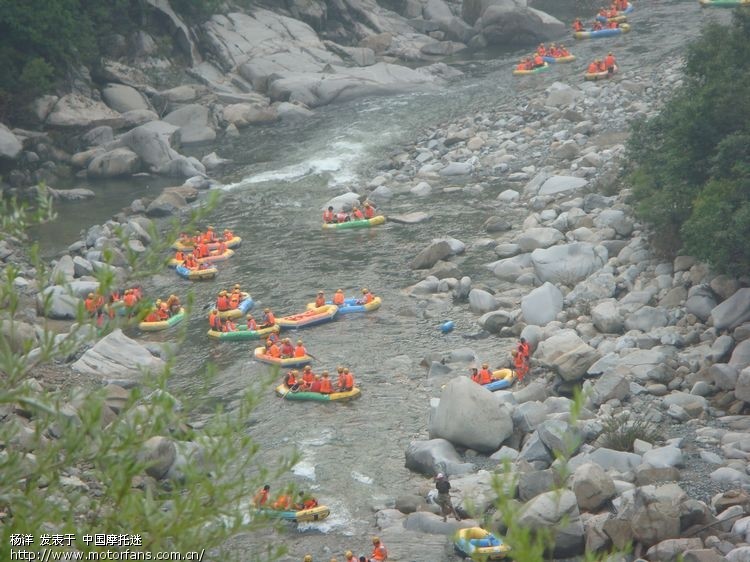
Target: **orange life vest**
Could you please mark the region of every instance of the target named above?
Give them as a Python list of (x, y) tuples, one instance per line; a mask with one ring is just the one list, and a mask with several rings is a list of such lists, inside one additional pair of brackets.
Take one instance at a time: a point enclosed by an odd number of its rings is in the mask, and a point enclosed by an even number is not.
[(309, 388), (311, 386), (315, 379), (314, 373), (311, 371), (303, 371), (302, 378), (302, 380), (305, 386)]
[(254, 500), (254, 502), (256, 506), (261, 506), (265, 504), (267, 502), (269, 493), (266, 489), (262, 489), (255, 495)]
[(282, 343), (280, 350), (281, 355), (290, 357), (294, 355), (294, 347), (289, 343)]
[(587, 73), (592, 74), (598, 73), (599, 69), (597, 63), (593, 62), (589, 64), (588, 68)]
[(123, 301), (125, 305), (125, 306), (129, 308), (133, 307), (136, 303), (136, 296), (132, 292), (125, 295), (124, 294)]
[(387, 560), (387, 551), (383, 544), (379, 543), (380, 544), (374, 546), (370, 559), (378, 561), (383, 561)]
[(478, 373), (478, 380), (479, 384), (484, 385), (490, 383), (492, 380), (492, 376), (489, 370), (482, 368)]
[(241, 294), (238, 292), (233, 292), (229, 299), (229, 304), (230, 308), (234, 309), (238, 307), (241, 300)]
[(325, 377), (321, 379), (320, 391), (319, 392), (324, 394), (328, 394), (332, 393), (333, 389), (332, 388), (330, 379), (326, 377)]
[(363, 298), (364, 304), (368, 304), (373, 301), (374, 297), (373, 297), (372, 293), (369, 292), (365, 294)]
[(291, 504), (291, 498), (285, 494), (281, 494), (273, 504), (273, 509), (285, 510), (289, 508)]
[(323, 213), (323, 220), (325, 223), (329, 223), (333, 222), (334, 218), (334, 214), (333, 211), (325, 210)]
[(333, 299), (333, 304), (340, 306), (344, 304), (345, 298), (343, 293), (335, 293)]
[(615, 63), (615, 57), (612, 55), (607, 55), (604, 60), (605, 67), (608, 68), (614, 67)]
[(306, 348), (302, 345), (297, 345), (294, 350), (294, 357), (303, 357), (307, 355)]
[(275, 358), (279, 358), (281, 355), (281, 353), (278, 346), (274, 343), (273, 344), (269, 346), (266, 350), (266, 354), (270, 356)]
[(96, 301), (94, 297), (87, 297), (85, 300), (84, 304), (85, 308), (88, 312), (92, 314), (96, 312)]
[(357, 208), (352, 213), (355, 220), (360, 220), (364, 219), (364, 216), (361, 210)]
[(297, 384), (297, 382), (294, 373), (290, 371), (286, 374), (285, 383), (287, 387), (291, 388)]
[(370, 219), (374, 217), (375, 215), (375, 211), (373, 207), (371, 206), (366, 206), (364, 210), (364, 215), (366, 219)]
[(272, 325), (276, 323), (274, 314), (271, 312), (267, 312), (269, 313), (265, 313), (264, 317), (265, 319), (265, 323), (269, 325)]
[(226, 311), (230, 309), (229, 301), (227, 297), (223, 295), (220, 295), (217, 299), (216, 304), (216, 308), (220, 311)]
[(149, 313), (145, 319), (146, 322), (158, 322), (161, 320), (157, 311), (153, 311)]
[(210, 327), (215, 330), (219, 329), (218, 323), (219, 325), (219, 318), (218, 314), (215, 314), (211, 313), (208, 318)]
[(248, 318), (250, 319), (247, 319), (247, 329), (253, 331), (257, 330), (257, 325), (256, 321), (252, 318)]

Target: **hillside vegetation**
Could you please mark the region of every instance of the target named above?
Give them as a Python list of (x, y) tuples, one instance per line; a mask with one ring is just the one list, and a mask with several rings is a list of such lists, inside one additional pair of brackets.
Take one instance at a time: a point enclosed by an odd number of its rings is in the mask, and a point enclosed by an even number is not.
[(656, 118), (635, 124), (629, 146), (634, 169), (630, 176), (639, 215), (654, 227), (656, 242), (668, 251), (683, 250), (711, 264), (719, 271), (737, 275), (750, 274), (750, 245), (747, 241), (750, 230), (750, 13), (737, 9), (730, 26), (709, 24), (687, 51), (684, 86)]

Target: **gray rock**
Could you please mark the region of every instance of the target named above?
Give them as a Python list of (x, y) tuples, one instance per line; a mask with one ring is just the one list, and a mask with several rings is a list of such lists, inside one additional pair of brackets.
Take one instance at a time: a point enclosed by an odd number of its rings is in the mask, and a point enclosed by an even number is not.
[[(495, 399), (494, 395), (465, 377), (458, 377), (451, 380), (444, 389), (435, 415), (430, 421), (429, 431), (431, 439), (444, 438), (454, 444), (489, 453), (496, 451), (502, 443), (513, 432), (513, 423), (509, 410)], [(491, 427), (493, 431), (477, 432), (476, 427)]]
[(669, 321), (666, 311), (660, 308), (656, 308), (649, 306), (643, 306), (626, 317), (624, 324), (626, 330), (639, 330), (643, 332), (649, 332), (656, 328), (665, 327)]
[(668, 407), (676, 405), (685, 410), (687, 414), (694, 418), (701, 416), (708, 407), (708, 403), (706, 398), (683, 392), (673, 392), (662, 399), (663, 404)]
[(71, 93), (64, 96), (58, 100), (48, 117), (46, 122), (48, 126), (65, 128), (69, 127), (87, 129), (102, 125), (118, 126), (121, 122), (121, 117), (119, 113), (111, 109), (101, 102), (92, 99), (80, 94)]
[(151, 106), (143, 95), (134, 88), (126, 85), (109, 83), (102, 90), (102, 96), (106, 104), (114, 110), (120, 113), (124, 113), (133, 110), (150, 110)]
[(146, 212), (148, 216), (153, 216), (157, 217), (164, 216), (168, 216), (176, 213), (187, 206), (187, 202), (183, 196), (176, 192), (164, 191), (153, 201), (148, 206)]
[(546, 469), (527, 472), (521, 472), (518, 477), (518, 496), (521, 501), (525, 502), (530, 500), (542, 493), (548, 492), (559, 487), (560, 483), (559, 473), (552, 469)]
[(504, 232), (512, 229), (512, 225), (509, 221), (502, 217), (496, 216), (492, 216), (487, 219), (484, 224), (485, 231), (489, 233)]
[(730, 357), (728, 364), (739, 370), (741, 370), (750, 365), (750, 340), (746, 340), (737, 344)]
[(532, 530), (550, 529), (554, 536), (554, 544), (553, 557), (558, 558), (565, 558), (583, 553), (584, 543), (584, 529), (581, 520), (575, 494), (567, 489), (561, 492), (553, 491), (541, 494), (522, 507), (518, 522), (524, 527)]
[(141, 165), (141, 161), (137, 154), (126, 148), (119, 148), (94, 157), (89, 164), (87, 170), (87, 175), (92, 178), (107, 178), (131, 175), (140, 171)]
[(575, 495), (577, 503), (580, 509), (591, 512), (595, 512), (616, 495), (616, 491), (614, 483), (611, 477), (604, 471), (600, 465), (592, 463), (584, 463), (577, 468), (572, 475), (570, 485)]
[(164, 478), (175, 460), (176, 456), (176, 447), (174, 442), (170, 438), (159, 436), (149, 438), (143, 445), (138, 454), (138, 461), (146, 465), (145, 473), (157, 480)]
[(607, 333), (621, 333), (624, 327), (624, 323), (620, 308), (616, 300), (612, 299), (608, 299), (599, 303), (592, 309), (591, 314), (594, 325), (600, 332)]
[[(72, 366), (73, 370), (83, 374), (99, 376), (103, 380), (113, 382), (122, 386), (130, 386), (139, 382), (143, 376), (156, 373), (163, 369), (165, 364), (162, 360), (155, 357), (143, 346), (124, 335), (120, 329), (116, 329), (100, 340), (90, 349), (83, 354)], [(118, 381), (123, 381), (121, 385)]]
[(518, 430), (524, 433), (531, 433), (547, 418), (547, 412), (543, 404), (538, 401), (526, 401), (519, 404), (513, 409), (512, 416), (514, 427)]
[(525, 442), (519, 454), (519, 459), (523, 460), (529, 463), (535, 468), (540, 470), (548, 468), (554, 460), (552, 453), (544, 444), (540, 437), (538, 432), (534, 431)]
[(80, 256), (73, 256), (74, 272), (74, 276), (77, 277), (89, 276), (93, 274), (93, 267), (91, 263), (87, 260)]
[(545, 105), (555, 107), (560, 107), (567, 106), (573, 103), (584, 94), (580, 90), (562, 82), (556, 82), (547, 88), (547, 97), (545, 101)]
[(543, 326), (556, 319), (557, 315), (563, 310), (563, 295), (557, 287), (551, 283), (547, 282), (543, 285), (533, 290), (523, 297), (521, 301), (521, 308), (524, 320), (528, 324)]
[(485, 290), (474, 288), (469, 293), (468, 298), (471, 311), (476, 314), (483, 314), (498, 309), (498, 302), (495, 297)]
[(523, 252), (530, 252), (539, 248), (547, 248), (564, 239), (563, 234), (558, 230), (554, 228), (541, 227), (539, 228), (531, 228), (523, 232), (516, 242)]
[(426, 441), (412, 441), (407, 448), (405, 454), (406, 459), (405, 466), (410, 470), (430, 476), (442, 472), (450, 476), (470, 473), (475, 471), (475, 464), (464, 462), (451, 443), (444, 439), (433, 439)]
[[(82, 301), (90, 292), (95, 292), (98, 288), (100, 284), (96, 281), (73, 281), (66, 286), (56, 285), (45, 288), (42, 292), (37, 301), (37, 309), (46, 316), (53, 319), (73, 319), (77, 317), (78, 308)], [(48, 309), (44, 304), (49, 298)]]
[(0, 123), (0, 158), (15, 159), (19, 156), (23, 148), (22, 144), (18, 139), (4, 124)]
[(82, 142), (89, 147), (104, 145), (112, 141), (114, 137), (112, 127), (104, 125), (104, 126), (96, 127), (86, 132), (81, 138)]
[(652, 467), (657, 468), (668, 468), (673, 467), (680, 468), (684, 466), (684, 461), (682, 453), (679, 448), (671, 446), (665, 446), (651, 449), (645, 452), (642, 457), (643, 462), (648, 464)]
[(631, 218), (626, 215), (622, 210), (604, 209), (594, 220), (594, 224), (599, 228), (613, 228), (617, 234), (624, 237), (629, 236), (633, 230), (633, 222)]
[(470, 520), (460, 521), (450, 520), (444, 523), (441, 516), (425, 511), (420, 511), (408, 514), (403, 524), (405, 529), (421, 534), (454, 536), (458, 529), (475, 525)]
[(465, 162), (451, 162), (439, 170), (439, 175), (446, 177), (469, 175), (473, 172), (473, 167), (471, 163)]
[(685, 303), (685, 307), (687, 312), (696, 316), (703, 322), (707, 321), (711, 314), (711, 311), (716, 308), (717, 303), (713, 292), (707, 285), (698, 285), (691, 288), (688, 293), (688, 297)]
[(393, 222), (401, 224), (417, 224), (429, 220), (433, 216), (425, 212), (419, 211), (415, 212), (406, 214), (389, 215), (388, 220), (389, 222)]
[(747, 367), (740, 372), (737, 379), (734, 392), (735, 396), (740, 400), (750, 403), (750, 367)]
[(569, 176), (552, 176), (547, 179), (541, 186), (538, 193), (540, 195), (551, 195), (555, 196), (563, 194), (568, 194), (576, 191), (584, 187), (588, 182), (586, 179)]
[(667, 539), (662, 541), (648, 549), (646, 555), (650, 561), (659, 562), (675, 562), (678, 560), (684, 560), (683, 553), (688, 550), (694, 550), (703, 548), (703, 541), (699, 538), (676, 538), (672, 539)]
[(51, 272), (51, 280), (59, 284), (63, 284), (67, 281), (71, 281), (75, 275), (75, 266), (73, 258), (69, 255), (62, 255)]
[(540, 424), (537, 430), (540, 439), (551, 453), (556, 456), (561, 454), (568, 458), (577, 452), (582, 442), (581, 435), (577, 428), (569, 425), (566, 421), (551, 419)]
[(536, 361), (553, 369), (566, 381), (575, 381), (583, 377), (588, 369), (599, 357), (598, 352), (587, 344), (573, 330), (562, 330), (540, 343), (534, 355)]
[(594, 405), (598, 406), (612, 399), (623, 401), (630, 395), (630, 383), (626, 378), (616, 371), (610, 371), (603, 374), (595, 383), (592, 392), (591, 399)]
[(711, 317), (714, 327), (718, 330), (733, 329), (742, 324), (750, 320), (750, 288), (744, 288), (739, 290), (726, 300), (714, 308), (711, 312)]
[(481, 327), (488, 332), (493, 333), (499, 333), (502, 329), (513, 325), (515, 321), (515, 317), (509, 312), (499, 310), (486, 313), (479, 318), (478, 322)]
[(571, 244), (555, 246), (545, 249), (534, 250), (531, 255), (531, 260), (537, 277), (543, 282), (550, 282), (555, 284), (572, 285), (587, 277), (603, 266), (607, 259), (607, 252), (605, 248), (581, 242)]
[(446, 258), (453, 254), (453, 251), (450, 245), (447, 241), (437, 241), (439, 242), (434, 242), (420, 252), (412, 261), (410, 265), (411, 269), (428, 269), (435, 265), (438, 261)]

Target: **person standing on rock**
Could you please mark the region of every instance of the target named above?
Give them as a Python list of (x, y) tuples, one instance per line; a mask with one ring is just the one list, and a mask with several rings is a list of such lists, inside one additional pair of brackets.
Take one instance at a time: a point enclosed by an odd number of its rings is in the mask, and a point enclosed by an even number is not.
[(521, 337), (518, 344), (517, 349), (518, 354), (521, 356), (525, 364), (524, 375), (530, 368), (530, 355), (531, 351), (528, 343), (525, 338)]
[(450, 494), (451, 484), (442, 472), (437, 474), (435, 481), (435, 485), (438, 493), (436, 503), (440, 506), (444, 522), (447, 522), (447, 515), (451, 514), (455, 517), (456, 521), (460, 521), (461, 519), (452, 503)]

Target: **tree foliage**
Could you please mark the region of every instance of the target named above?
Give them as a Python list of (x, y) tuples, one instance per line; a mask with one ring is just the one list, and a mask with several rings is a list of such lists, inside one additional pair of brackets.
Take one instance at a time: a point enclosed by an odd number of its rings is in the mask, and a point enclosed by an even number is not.
[(686, 59), (684, 84), (656, 118), (634, 124), (628, 149), (634, 168), (630, 176), (638, 212), (642, 218), (653, 225), (657, 233), (656, 240), (665, 249), (673, 251), (682, 248), (726, 273), (741, 274), (750, 272), (750, 252), (745, 239), (750, 231), (750, 143), (750, 14), (737, 9), (730, 27), (713, 23), (707, 25), (699, 39), (689, 46)]

